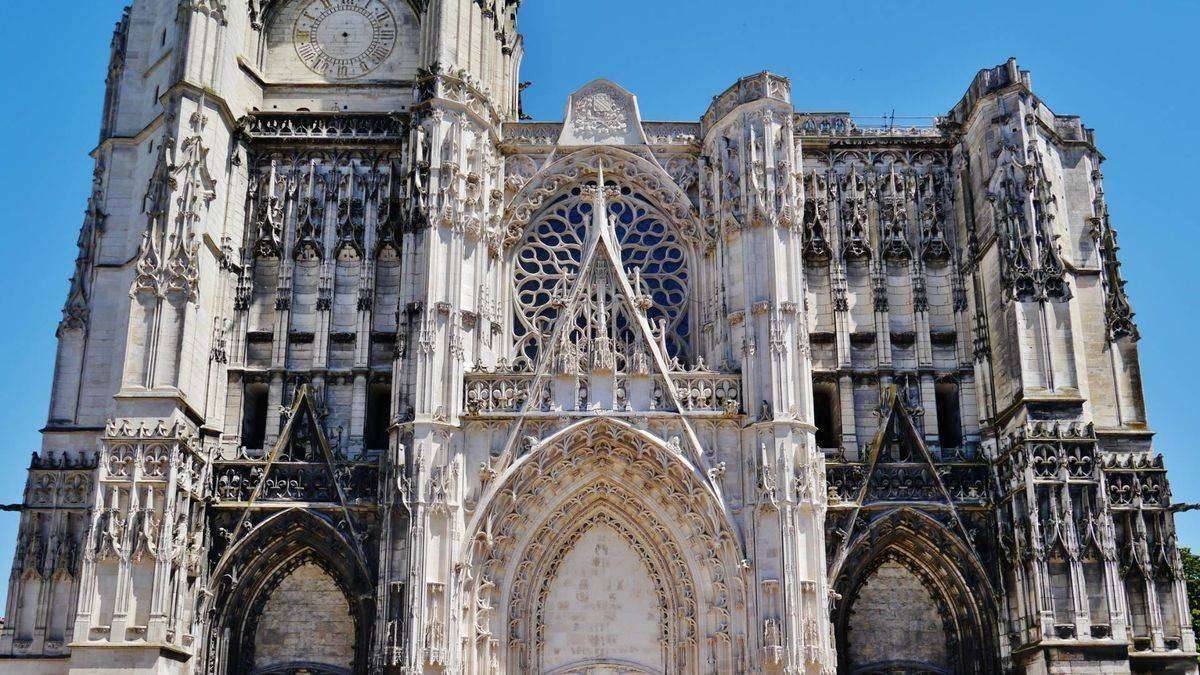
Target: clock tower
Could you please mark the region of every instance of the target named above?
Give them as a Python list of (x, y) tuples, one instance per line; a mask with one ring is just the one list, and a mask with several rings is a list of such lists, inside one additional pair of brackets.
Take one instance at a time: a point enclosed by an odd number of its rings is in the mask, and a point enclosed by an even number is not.
[[(447, 281), (429, 282), (455, 243), (423, 242), (415, 223), (432, 220), (441, 190), (475, 191), (477, 218), (489, 222), (499, 163), (489, 141), (517, 114), (517, 72), (522, 52), (514, 0), (133, 0), (114, 31), (94, 185), (60, 337), (54, 398), (36, 479), (75, 486), (28, 517), (21, 531), (35, 541), (52, 540), (59, 571), (46, 576), (14, 574), (10, 595), (14, 614), (0, 635), (0, 650), (20, 672), (249, 672), (294, 645), (290, 661), (335, 662), (331, 673), (404, 667), (411, 623), (397, 618), (449, 609), (445, 601), (412, 589), (404, 528), (409, 496), (401, 491), (418, 445), (398, 439), (415, 435), (426, 453), (439, 427), (432, 414), (452, 404), (435, 395), (414, 422), (408, 323), (436, 310)], [(217, 465), (239, 472), (273, 466), (271, 484), (326, 485), (299, 520), (275, 508), (273, 497), (257, 489), (217, 497), (211, 488), (233, 478)], [(330, 602), (340, 613), (325, 638), (251, 586), (275, 574), (284, 588)], [(277, 551), (275, 573), (252, 564), (238, 551), (258, 539), (263, 527), (290, 529), (316, 549)], [(461, 176), (429, 170), (431, 148), (461, 142)], [(315, 443), (310, 454), (272, 451), (303, 432)], [(254, 642), (256, 631), (280, 637), (275, 648)], [(444, 342), (449, 326), (430, 327)]]

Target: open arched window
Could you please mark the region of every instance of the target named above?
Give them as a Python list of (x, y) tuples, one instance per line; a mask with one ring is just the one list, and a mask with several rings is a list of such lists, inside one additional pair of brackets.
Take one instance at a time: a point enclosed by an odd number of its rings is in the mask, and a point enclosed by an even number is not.
[[(514, 333), (518, 367), (535, 368), (550, 339), (557, 321), (580, 273), (592, 219), (592, 202), (586, 193), (594, 184), (575, 188), (552, 203), (537, 216), (514, 253)], [(628, 188), (617, 188), (608, 183), (608, 220), (616, 234), (623, 270), (636, 296), (634, 303), (643, 310), (667, 358), (685, 360), (688, 355), (690, 278), (687, 247), (673, 227), (639, 194)], [(575, 316), (579, 362), (586, 362), (589, 341), (585, 338), (598, 330), (611, 338), (617, 371), (637, 371), (632, 354), (640, 353), (638, 332), (627, 314), (622, 312), (617, 284), (594, 284), (584, 298), (584, 307)]]

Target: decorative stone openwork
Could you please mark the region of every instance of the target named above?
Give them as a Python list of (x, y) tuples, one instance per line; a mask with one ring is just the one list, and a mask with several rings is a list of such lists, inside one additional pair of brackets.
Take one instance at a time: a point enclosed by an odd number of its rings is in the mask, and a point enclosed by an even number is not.
[[(574, 279), (579, 275), (593, 205), (578, 186), (549, 206), (529, 229), (521, 246), (514, 253), (514, 301), (517, 311), (514, 324), (517, 354), (532, 366), (546, 346)], [(689, 297), (688, 253), (679, 235), (643, 197), (628, 188), (620, 188), (608, 199), (609, 220), (615, 227), (623, 265), (651, 324), (659, 330), (669, 356), (684, 356), (689, 330), (687, 304)], [(617, 370), (629, 370), (624, 358), (633, 348), (636, 330), (620, 312), (612, 312), (616, 342), (612, 347), (618, 357)], [(580, 320), (584, 324), (609, 320), (603, 315), (617, 308), (616, 288), (606, 288), (603, 295), (593, 294)]]

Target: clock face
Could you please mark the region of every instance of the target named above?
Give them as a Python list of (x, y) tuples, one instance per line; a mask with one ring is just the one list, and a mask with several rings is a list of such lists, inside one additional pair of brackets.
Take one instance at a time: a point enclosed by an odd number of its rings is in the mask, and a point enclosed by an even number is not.
[(352, 79), (366, 75), (377, 67), (390, 55), (396, 40), (396, 26), (394, 17), (382, 0), (310, 0), (300, 13), (294, 25), (294, 40), (297, 53), (303, 62), (317, 74), (336, 79)]

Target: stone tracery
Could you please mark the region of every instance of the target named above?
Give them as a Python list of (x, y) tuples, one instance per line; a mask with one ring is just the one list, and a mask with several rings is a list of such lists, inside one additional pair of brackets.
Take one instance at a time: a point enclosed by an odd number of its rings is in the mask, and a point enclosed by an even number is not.
[[(521, 246), (514, 251), (516, 316), (515, 321), (516, 352), (531, 367), (545, 348), (573, 280), (579, 273), (592, 206), (578, 187), (556, 201), (534, 221)], [(657, 328), (669, 355), (680, 357), (687, 353), (689, 284), (686, 249), (673, 229), (639, 196), (626, 189), (615, 193), (608, 201), (610, 221), (614, 224), (623, 264), (651, 324)], [(569, 338), (577, 344), (588, 344), (583, 338), (612, 337), (617, 371), (631, 369), (625, 357), (633, 352), (637, 332), (627, 316), (619, 312), (615, 288), (595, 289), (586, 309), (578, 319), (580, 335)], [(581, 361), (573, 370), (582, 371), (586, 365)], [(580, 353), (579, 359), (588, 359), (590, 354)]]

